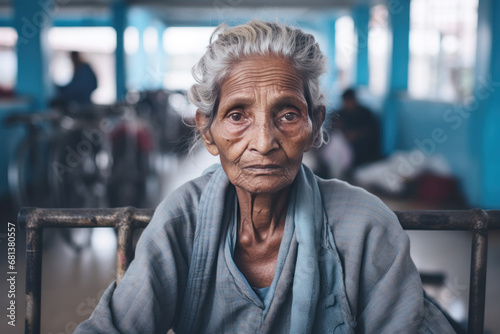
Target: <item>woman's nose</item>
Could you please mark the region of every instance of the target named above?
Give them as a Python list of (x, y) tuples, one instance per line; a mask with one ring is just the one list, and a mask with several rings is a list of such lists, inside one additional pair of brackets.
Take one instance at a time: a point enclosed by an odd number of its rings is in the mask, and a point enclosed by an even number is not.
[(257, 122), (253, 125), (254, 129), (249, 134), (251, 137), (249, 146), (250, 150), (254, 150), (263, 155), (265, 155), (273, 151), (279, 147), (279, 145), (273, 125), (269, 124), (269, 120), (264, 122)]

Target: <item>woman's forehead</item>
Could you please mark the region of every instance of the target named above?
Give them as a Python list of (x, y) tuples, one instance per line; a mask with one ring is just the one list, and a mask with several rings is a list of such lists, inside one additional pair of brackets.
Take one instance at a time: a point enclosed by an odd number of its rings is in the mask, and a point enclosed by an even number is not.
[(238, 92), (245, 91), (249, 92), (258, 88), (270, 88), (279, 91), (288, 91), (303, 94), (303, 81), (294, 68), (286, 61), (279, 57), (260, 57), (241, 61), (233, 66), (233, 68), (221, 87), (221, 100), (225, 96), (232, 95)]

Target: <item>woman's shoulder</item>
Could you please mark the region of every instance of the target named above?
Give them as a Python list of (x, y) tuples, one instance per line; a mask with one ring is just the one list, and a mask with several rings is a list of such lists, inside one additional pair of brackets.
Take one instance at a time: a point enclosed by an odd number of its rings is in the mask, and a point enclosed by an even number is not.
[(169, 234), (173, 234), (178, 238), (189, 237), (193, 235), (195, 229), (198, 204), (203, 191), (209, 179), (211, 174), (205, 174), (197, 178), (187, 182), (165, 197), (156, 208), (153, 216), (148, 226), (147, 231), (154, 234), (161, 235), (165, 233)]
[(319, 184), (322, 194), (324, 211), (328, 225), (331, 230), (335, 244), (344, 267), (345, 273), (351, 282), (347, 289), (351, 296), (355, 296), (359, 277), (361, 271), (366, 275), (372, 275), (371, 270), (375, 268), (389, 268), (399, 254), (406, 254), (409, 246), (409, 237), (402, 228), (394, 212), (390, 209), (377, 197), (363, 189), (338, 180), (319, 180)]
[(373, 229), (380, 229), (402, 230), (397, 218), (393, 211), (386, 206), (378, 197), (361, 188), (337, 179), (329, 179), (327, 180), (318, 178), (318, 182), (322, 195), (324, 209), (329, 221), (330, 225), (336, 229), (347, 228), (352, 231), (358, 229), (366, 230)]
[(211, 173), (206, 174), (187, 182), (165, 197), (160, 203), (155, 210), (155, 215), (166, 215), (170, 217), (183, 216), (189, 213), (196, 213), (197, 206), (203, 191), (210, 178)]

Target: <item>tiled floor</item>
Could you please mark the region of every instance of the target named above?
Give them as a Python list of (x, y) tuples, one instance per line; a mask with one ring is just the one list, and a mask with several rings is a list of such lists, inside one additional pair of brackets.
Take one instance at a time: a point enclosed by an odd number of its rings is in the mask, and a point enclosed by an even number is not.
[[(64, 242), (59, 230), (47, 230), (44, 237), (45, 247), (43, 258), (42, 301), (42, 333), (54, 334), (71, 333), (77, 324), (88, 317), (103, 291), (113, 280), (115, 273), (116, 234), (113, 229), (94, 229), (91, 247), (80, 252), (76, 252)], [(467, 311), (471, 235), (467, 232), (420, 232), (410, 231), (412, 256), (419, 270), (427, 272), (445, 272), (446, 282), (443, 288), (429, 290), (452, 315), (458, 319), (465, 319)], [(492, 333), (500, 333), (500, 239), (500, 232), (490, 233), (488, 267), (488, 278), (485, 327)], [(204, 152), (177, 162), (169, 158), (162, 162), (167, 171), (162, 181), (168, 185), (165, 192), (169, 192), (181, 184), (199, 174), (207, 166), (218, 161)], [(5, 314), (0, 318), (0, 333), (24, 333), (24, 283), (25, 249), (24, 235), (18, 229), (17, 240), (16, 322), (16, 327), (8, 326)], [(7, 283), (4, 277), (0, 282), (0, 309), (4, 314), (7, 307)], [(408, 208), (408, 202), (389, 201), (389, 205), (394, 210)], [(3, 237), (0, 241), (0, 254), (6, 254), (6, 241)], [(6, 262), (3, 258), (0, 262), (0, 272), (7, 273)]]

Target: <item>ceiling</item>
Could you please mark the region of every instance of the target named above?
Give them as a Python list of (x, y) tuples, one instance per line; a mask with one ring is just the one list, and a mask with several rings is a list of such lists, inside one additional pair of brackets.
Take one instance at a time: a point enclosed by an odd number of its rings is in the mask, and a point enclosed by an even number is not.
[[(386, 2), (382, 0), (310, 0), (306, 1), (302, 0), (207, 0), (126, 0), (125, 2), (130, 4), (143, 5), (152, 4), (169, 7), (175, 6), (178, 7), (204, 7), (217, 6), (246, 7), (251, 8), (267, 6), (268, 7), (311, 7), (317, 8), (334, 7), (350, 7), (358, 5)], [(65, 0), (65, 6), (96, 6), (109, 5), (117, 0)], [(8, 5), (12, 4), (14, 0), (0, 0), (0, 5)], [(32, 0), (35, 4), (39, 2)]]
[[(260, 0), (126, 0), (131, 8), (142, 8), (154, 13), (156, 17), (163, 21), (168, 25), (215, 25), (221, 22), (235, 22), (244, 21), (256, 17), (262, 19), (272, 20), (279, 19), (314, 22), (327, 18), (337, 17), (347, 12), (350, 8), (362, 5), (373, 5), (388, 2), (385, 0)], [(116, 0), (65, 0), (66, 4), (58, 9), (58, 17), (92, 17), (98, 13), (109, 13), (109, 7)], [(0, 0), (0, 14), (11, 12), (10, 8), (14, 0)], [(31, 0), (34, 4), (38, 4), (38, 0)]]

